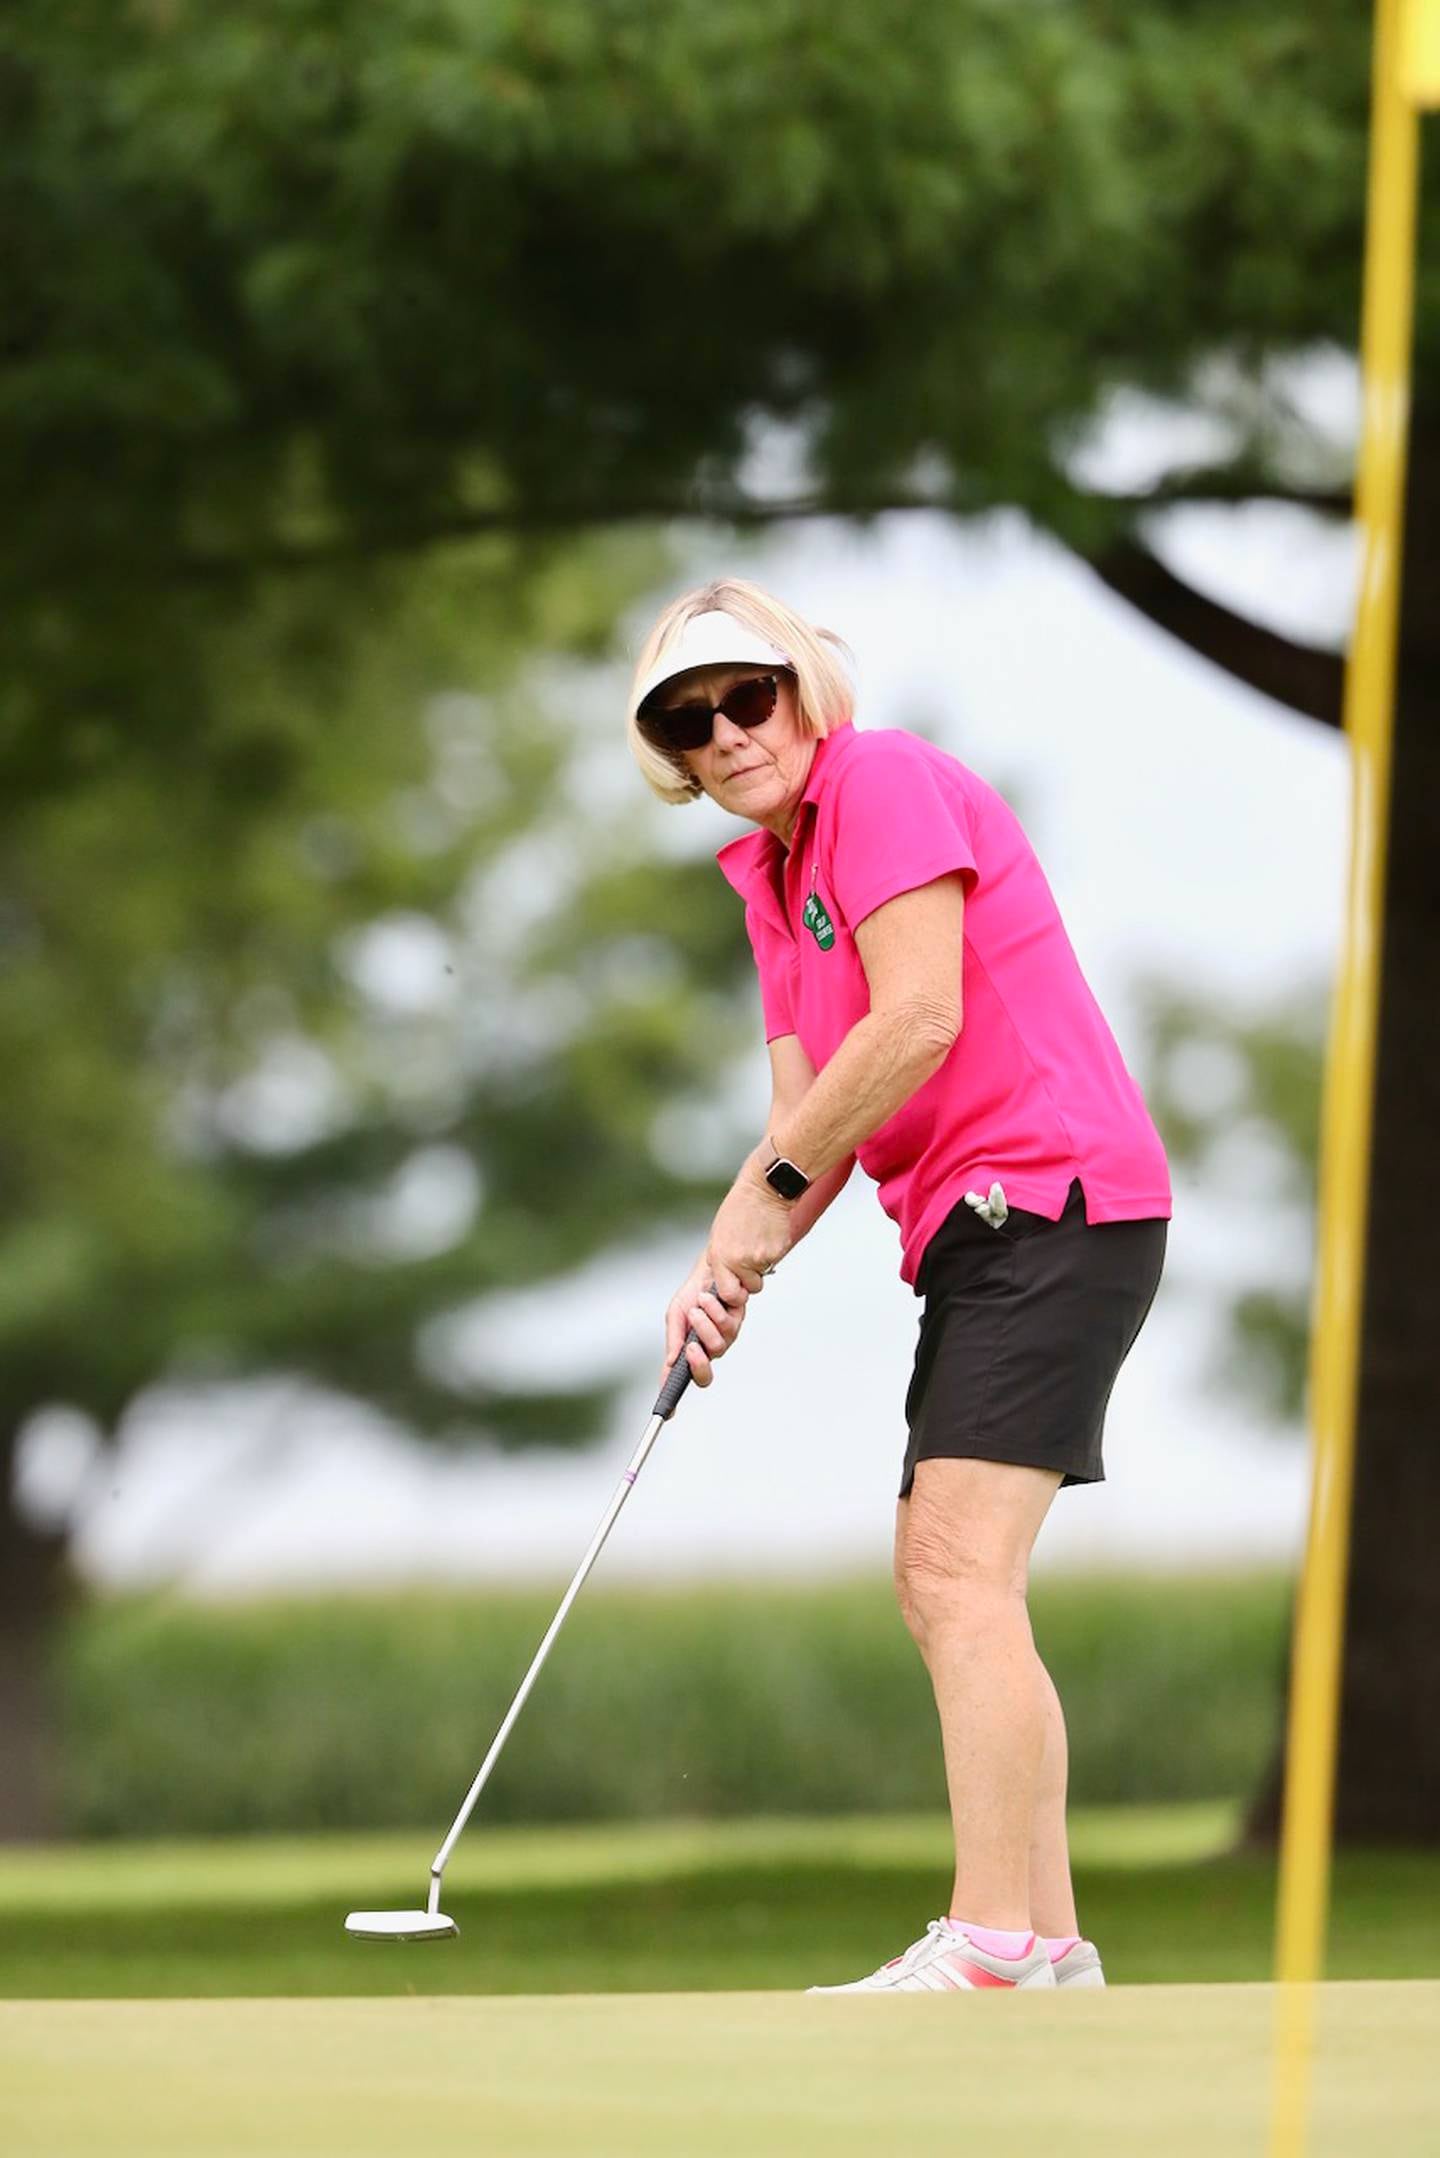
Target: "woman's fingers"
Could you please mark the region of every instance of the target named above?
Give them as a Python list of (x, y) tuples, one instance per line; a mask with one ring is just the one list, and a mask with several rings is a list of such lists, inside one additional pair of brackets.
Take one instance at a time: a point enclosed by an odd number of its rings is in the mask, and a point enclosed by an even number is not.
[[(683, 1344), (694, 1380), (701, 1385), (709, 1385), (713, 1378), (712, 1359), (722, 1355), (738, 1334), (744, 1312), (744, 1291), (731, 1306), (712, 1290), (697, 1290), (688, 1304), (679, 1298), (669, 1307), (667, 1341), (678, 1335), (673, 1354), (668, 1355), (662, 1378), (670, 1369)], [(687, 1336), (692, 1329), (697, 1339), (690, 1341)]]
[(701, 1292), (686, 1313), (687, 1325), (698, 1338), (693, 1342), (687, 1342), (687, 1353), (695, 1382), (707, 1387), (713, 1380), (712, 1360), (722, 1354), (734, 1338), (739, 1322), (739, 1312), (729, 1313), (719, 1298), (711, 1292)]
[(702, 1289), (703, 1277), (696, 1272), (671, 1299), (666, 1310), (666, 1367), (671, 1366), (681, 1353), (689, 1325), (688, 1310)]
[(666, 1352), (661, 1374), (662, 1383), (682, 1353), (686, 1355), (694, 1374), (696, 1345), (687, 1339), (692, 1322), (689, 1316), (691, 1305), (700, 1292), (691, 1286), (688, 1299), (684, 1289), (673, 1299), (667, 1309), (666, 1326)]
[(734, 1339), (739, 1327), (741, 1314), (739, 1310), (729, 1311), (717, 1296), (709, 1292), (702, 1292), (687, 1313), (688, 1324), (694, 1328), (701, 1343), (711, 1355), (721, 1354)]

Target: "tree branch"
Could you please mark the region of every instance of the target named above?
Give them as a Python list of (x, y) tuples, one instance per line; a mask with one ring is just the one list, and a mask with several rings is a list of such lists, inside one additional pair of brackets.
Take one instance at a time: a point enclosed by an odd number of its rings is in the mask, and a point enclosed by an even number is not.
[(1177, 579), (1154, 555), (1132, 539), (1120, 539), (1085, 558), (1106, 585), (1160, 627), (1238, 679), (1302, 714), (1337, 728), (1342, 725), (1343, 656), (1299, 644), (1238, 615)]
[[(168, 574), (206, 582), (271, 569), (295, 569), (421, 550), (427, 546), (505, 532), (540, 532), (639, 522), (710, 521), (744, 528), (818, 517), (859, 517), (924, 510), (971, 518), (996, 505), (893, 486), (876, 492), (820, 493), (768, 501), (738, 493), (709, 490), (676, 497), (646, 497), (626, 503), (539, 502), (446, 512), (429, 518), (307, 544), (269, 543), (239, 552), (192, 550), (167, 565)], [(1186, 503), (1237, 503), (1262, 498), (1307, 507), (1324, 514), (1349, 516), (1351, 496), (1337, 491), (1278, 488), (1258, 471), (1226, 466), (1179, 473), (1141, 494), (1089, 492), (1082, 498), (1136, 515)]]
[(188, 551), (171, 564), (171, 573), (187, 579), (212, 580), (268, 569), (293, 569), (420, 550), (428, 546), (493, 534), (574, 530), (640, 522), (707, 521), (749, 527), (813, 517), (854, 517), (923, 509), (973, 517), (980, 507), (898, 489), (875, 495), (791, 497), (769, 502), (737, 494), (710, 493), (684, 498), (651, 497), (623, 503), (539, 502), (448, 512), (410, 524), (397, 524), (301, 546), (278, 543), (248, 548), (243, 553)]
[(1083, 498), (1139, 513), (1192, 503), (1237, 505), (1259, 500), (1276, 501), (1333, 517), (1348, 518), (1353, 514), (1353, 493), (1347, 489), (1289, 487), (1277, 485), (1263, 470), (1250, 464), (1218, 467), (1195, 467), (1172, 473), (1154, 487), (1139, 493), (1113, 493), (1095, 489), (1085, 490)]
[[(217, 581), (267, 570), (292, 570), (417, 551), (429, 546), (495, 533), (575, 530), (620, 523), (707, 520), (744, 528), (815, 517), (856, 518), (919, 510), (972, 518), (993, 505), (895, 487), (875, 492), (817, 494), (766, 501), (740, 494), (708, 490), (677, 499), (649, 497), (622, 504), (540, 502), (452, 512), (308, 545), (268, 544), (237, 553), (192, 551), (166, 565), (166, 574), (183, 580)], [(1300, 645), (1243, 618), (1184, 584), (1131, 536), (1122, 536), (1081, 554), (1105, 584), (1159, 626), (1239, 679), (1307, 716), (1340, 728), (1343, 662), (1339, 656)], [(1331, 514), (1350, 514), (1350, 497), (1333, 491), (1276, 489), (1259, 470), (1233, 465), (1182, 472), (1142, 494), (1076, 493), (1078, 498), (1133, 517), (1183, 503), (1279, 500)], [(136, 577), (154, 574), (156, 566), (132, 559), (128, 569)], [(111, 579), (125, 570), (110, 560), (105, 571)]]

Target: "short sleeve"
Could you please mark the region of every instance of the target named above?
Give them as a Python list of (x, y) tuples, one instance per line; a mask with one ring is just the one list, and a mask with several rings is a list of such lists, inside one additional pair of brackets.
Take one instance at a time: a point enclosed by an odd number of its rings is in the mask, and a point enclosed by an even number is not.
[(747, 904), (745, 911), (745, 923), (758, 971), (766, 1042), (796, 1031), (790, 1002), (788, 950), (781, 950), (781, 939), (761, 918), (755, 909)]
[(939, 771), (919, 739), (888, 729), (858, 745), (834, 776), (830, 837), (830, 885), (842, 918), (851, 930), (889, 899), (952, 872), (961, 871), (967, 901), (979, 881), (970, 808), (965, 799), (958, 765), (953, 778)]

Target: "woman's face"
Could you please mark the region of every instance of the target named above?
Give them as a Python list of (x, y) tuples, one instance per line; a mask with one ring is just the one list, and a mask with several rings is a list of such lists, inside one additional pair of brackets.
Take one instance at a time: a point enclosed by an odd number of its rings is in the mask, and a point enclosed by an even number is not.
[(752, 662), (691, 670), (666, 684), (661, 700), (667, 708), (702, 698), (714, 705), (734, 683), (771, 671), (775, 672), (778, 699), (772, 716), (755, 728), (743, 729), (722, 712), (715, 713), (711, 742), (698, 750), (681, 752), (681, 759), (710, 797), (735, 814), (771, 828), (786, 844), (810, 771), (817, 740), (800, 726), (796, 678), (787, 670), (767, 670)]

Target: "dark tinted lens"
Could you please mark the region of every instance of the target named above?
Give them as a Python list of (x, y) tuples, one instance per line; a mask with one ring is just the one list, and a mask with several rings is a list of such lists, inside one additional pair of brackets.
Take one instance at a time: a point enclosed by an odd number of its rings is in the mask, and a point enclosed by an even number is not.
[(648, 724), (654, 736), (662, 745), (674, 750), (693, 750), (703, 746), (712, 738), (712, 710), (710, 705), (691, 703), (668, 709), (658, 709), (648, 717)]
[(740, 727), (751, 728), (762, 723), (772, 715), (775, 708), (777, 695), (776, 682), (772, 675), (742, 681), (728, 690), (719, 708)]

